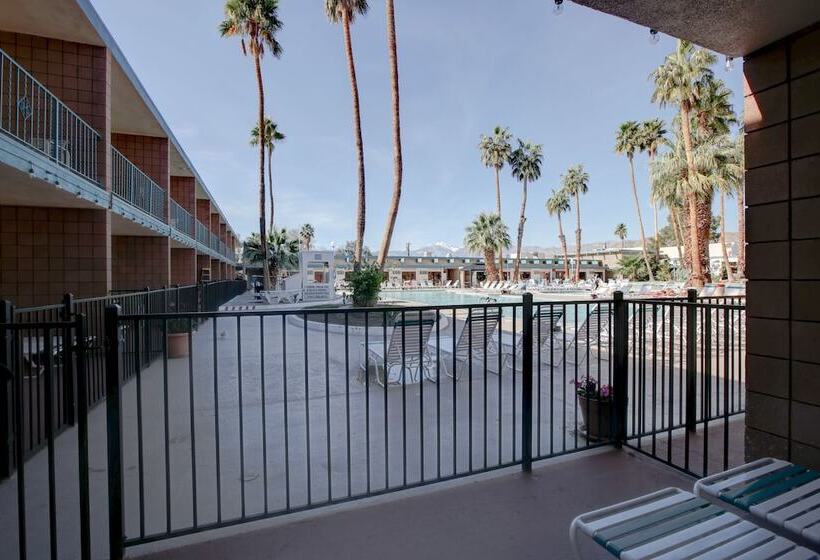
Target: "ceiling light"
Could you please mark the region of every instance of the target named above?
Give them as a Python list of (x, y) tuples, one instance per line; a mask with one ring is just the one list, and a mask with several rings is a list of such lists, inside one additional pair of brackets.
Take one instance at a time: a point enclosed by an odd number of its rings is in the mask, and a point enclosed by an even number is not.
[(659, 41), (659, 35), (658, 31), (654, 29), (650, 29), (650, 35), (649, 42), (652, 44), (657, 44)]
[(564, 0), (554, 0), (554, 6), (553, 11), (555, 15), (561, 15), (563, 12), (563, 8), (564, 10), (563, 4)]
[(730, 56), (726, 56), (725, 64), (725, 68), (727, 72), (732, 70), (734, 66), (734, 58)]

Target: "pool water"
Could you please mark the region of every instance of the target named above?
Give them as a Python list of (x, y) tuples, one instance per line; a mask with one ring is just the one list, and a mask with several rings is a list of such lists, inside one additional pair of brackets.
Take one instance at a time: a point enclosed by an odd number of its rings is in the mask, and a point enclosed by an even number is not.
[[(434, 306), (459, 305), (466, 305), (488, 303), (486, 295), (472, 294), (457, 291), (439, 290), (383, 290), (380, 294), (382, 300), (397, 300)], [(521, 303), (523, 299), (519, 296), (504, 296), (492, 295), (491, 298), (499, 303)]]

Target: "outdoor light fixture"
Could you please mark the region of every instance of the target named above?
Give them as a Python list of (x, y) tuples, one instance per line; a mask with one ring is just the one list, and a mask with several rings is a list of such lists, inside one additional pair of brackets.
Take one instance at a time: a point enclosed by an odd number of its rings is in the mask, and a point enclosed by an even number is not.
[(659, 36), (658, 31), (654, 29), (650, 29), (650, 36), (649, 40), (651, 44), (657, 44), (659, 41)]
[(563, 8), (564, 10), (563, 4), (564, 0), (554, 0), (554, 6), (553, 11), (555, 15), (561, 15), (563, 12)]
[(734, 66), (734, 58), (730, 56), (726, 56), (725, 64), (725, 68), (727, 72), (732, 70)]

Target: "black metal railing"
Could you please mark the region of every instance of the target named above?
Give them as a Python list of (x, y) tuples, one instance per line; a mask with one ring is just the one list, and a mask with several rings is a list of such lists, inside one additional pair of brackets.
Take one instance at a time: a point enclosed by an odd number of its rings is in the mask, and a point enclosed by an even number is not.
[[(79, 313), (86, 317), (86, 336), (84, 349), (87, 362), (87, 402), (91, 408), (105, 399), (104, 311), (107, 305), (119, 305), (125, 314), (143, 314), (206, 311), (213, 311), (246, 289), (245, 281), (223, 281), (206, 284), (132, 292), (94, 298), (76, 299), (67, 294), (60, 304), (30, 308), (15, 308), (6, 302), (1, 302), (0, 324), (13, 323), (33, 325), (69, 321)], [(29, 369), (23, 374), (27, 386), (21, 406), (25, 409), (25, 441), (23, 447), (26, 459), (44, 447), (47, 441), (43, 396), (45, 379), (42, 369)], [(133, 354), (140, 352), (141, 363), (148, 364), (159, 357), (162, 346), (162, 332), (156, 328), (141, 331), (140, 346), (134, 347), (132, 337), (125, 337), (124, 353), (126, 366), (134, 363)], [(19, 342), (22, 355), (35, 357), (43, 363), (49, 351), (33, 329), (30, 333), (23, 329), (17, 329), (23, 335)], [(54, 428), (57, 434), (74, 424), (74, 415), (66, 414), (56, 417)], [(10, 473), (13, 458), (5, 461), (0, 454), (0, 481)], [(54, 379), (63, 379), (60, 369), (62, 362), (54, 361)], [(136, 373), (128, 367), (122, 369), (123, 380), (129, 380)], [(10, 432), (0, 427), (0, 448)], [(53, 346), (50, 351), (55, 355), (60, 348)], [(72, 383), (71, 379), (65, 378), (65, 384)], [(70, 388), (65, 388), (66, 394), (71, 395)], [(0, 397), (0, 404), (8, 402)]]
[[(511, 466), (529, 469), (534, 461), (605, 445), (625, 445), (692, 474), (706, 474), (732, 464), (733, 417), (745, 411), (743, 300), (736, 299), (625, 300), (619, 292), (610, 300), (535, 302), (528, 293), (520, 300), (467, 305), (216, 312), (216, 302), (231, 293), (225, 282), (197, 299), (199, 312), (189, 308), (194, 298), (184, 290), (158, 313), (151, 305), (105, 305), (101, 333), (107, 419), (95, 418), (107, 439), (108, 514), (92, 519), (91, 527), (108, 522), (108, 555), (121, 559), (125, 547), (400, 490)], [(91, 383), (92, 351), (84, 359)], [(95, 336), (89, 322), (85, 340)]]

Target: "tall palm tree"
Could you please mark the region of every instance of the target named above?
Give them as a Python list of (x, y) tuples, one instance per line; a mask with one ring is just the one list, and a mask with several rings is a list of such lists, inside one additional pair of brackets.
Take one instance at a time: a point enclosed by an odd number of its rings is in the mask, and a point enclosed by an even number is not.
[(499, 274), (495, 264), (495, 252), (509, 247), (511, 242), (508, 229), (497, 213), (480, 213), (466, 230), (465, 247), (470, 251), (483, 253), (485, 260), (488, 280), (493, 281), (499, 280)]
[(394, 0), (386, 0), (387, 40), (391, 71), (391, 86), (393, 121), (393, 140), (394, 174), (393, 191), (387, 221), (383, 235), (377, 262), (379, 269), (383, 267), (388, 254), (397, 217), (401, 195), (403, 170), (401, 138), (399, 82), (395, 25)]
[(509, 161), (513, 177), (522, 184), (522, 199), (517, 236), (517, 256), (514, 267), (513, 278), (516, 282), (520, 280), (520, 263), (522, 255), (522, 248), (524, 228), (526, 217), (527, 189), (529, 183), (540, 178), (543, 158), (542, 145), (519, 139), (517, 148), (511, 153)]
[[(272, 154), (276, 143), (283, 141), (286, 136), (278, 130), (278, 125), (269, 118), (265, 118), (264, 127), (264, 135), (267, 153), (268, 167), (268, 183), (270, 203), (270, 228), (273, 228), (275, 223), (275, 210), (273, 189), (272, 176)], [(261, 138), (259, 125), (257, 125), (251, 131), (251, 138), (250, 143), (253, 147), (259, 145)]]
[(266, 244), (260, 243), (258, 235), (254, 233), (243, 243), (243, 262), (262, 266), (265, 261), (263, 255), (267, 254), (267, 266), (271, 271), (272, 281), (274, 288), (277, 284), (280, 271), (287, 268), (295, 268), (298, 264), (299, 241), (282, 228), (274, 228), (270, 231)]
[(313, 240), (315, 236), (315, 232), (314, 227), (309, 223), (305, 223), (307, 224), (302, 225), (299, 233), (299, 237), (302, 246), (305, 250), (310, 251), (312, 247)]
[[(259, 146), (259, 230), (263, 251), (267, 242), (265, 222), (265, 198), (264, 163), (266, 142), (264, 124), (264, 89), (261, 68), (261, 60), (267, 49), (276, 58), (281, 56), (282, 48), (275, 35), (282, 29), (282, 23), (278, 16), (278, 0), (227, 0), (224, 9), (225, 18), (219, 25), (219, 31), (222, 37), (239, 37), (243, 54), (253, 56), (257, 84), (258, 96), (258, 126), (261, 132)], [(266, 289), (269, 288), (270, 280), (267, 267), (263, 266), (263, 281)]]
[[(508, 161), (512, 152), (512, 148), (510, 143), (512, 136), (507, 127), (496, 126), (491, 136), (481, 135), (479, 146), (482, 164), (489, 168), (493, 168), (495, 172), (496, 198), (496, 213), (501, 216), (501, 206), (500, 173), (504, 166)], [(499, 251), (499, 269), (502, 276), (503, 274), (503, 251)]]
[(350, 27), (357, 15), (365, 15), (369, 8), (367, 0), (325, 0), (325, 11), (328, 18), (332, 23), (341, 23), (343, 28), (345, 50), (351, 87), (353, 107), (354, 125), (354, 134), (357, 152), (358, 170), (358, 184), (356, 230), (356, 241), (353, 259), (355, 268), (361, 267), (366, 218), (365, 185), (365, 170), (358, 85), (351, 38)]
[[(678, 104), (680, 125), (686, 159), (688, 176), (692, 179), (696, 174), (693, 143), (691, 128), (691, 112), (703, 95), (713, 75), (711, 68), (716, 59), (714, 55), (703, 49), (696, 49), (690, 42), (679, 40), (675, 51), (667, 56), (663, 64), (651, 74), (655, 87), (651, 100), (663, 106), (672, 103)], [(702, 255), (701, 242), (698, 232), (698, 197), (696, 189), (690, 188), (686, 195), (689, 215), (689, 232), (692, 255), (697, 256), (691, 259), (692, 273), (690, 280), (693, 285), (699, 287), (703, 285), (707, 279), (708, 267), (705, 271), (700, 255)]]
[[(658, 118), (654, 118), (645, 121), (640, 125), (641, 145), (647, 154), (650, 168), (660, 149), (667, 141), (665, 137), (666, 133), (664, 121)], [(654, 231), (656, 256), (659, 255), (660, 248), (658, 224), (658, 208), (656, 202), (652, 199)], [(652, 189), (650, 173), (650, 193)]]
[(559, 239), (562, 250), (564, 266), (564, 278), (568, 278), (569, 274), (569, 269), (567, 245), (562, 225), (561, 215), (570, 210), (569, 196), (562, 188), (557, 191), (553, 190), (550, 197), (546, 203), (546, 207), (549, 214), (557, 217), (559, 233)]
[(562, 175), (561, 179), (562, 183), (562, 189), (570, 196), (575, 197), (576, 225), (576, 259), (575, 274), (574, 278), (575, 282), (580, 281), (581, 249), (581, 222), (580, 195), (588, 193), (589, 174), (585, 172), (582, 164), (577, 164), (567, 170), (566, 174)]
[(621, 247), (624, 248), (624, 241), (628, 234), (627, 231), (627, 227), (625, 223), (620, 223), (615, 227), (614, 233), (621, 241)]
[(635, 153), (643, 149), (643, 136), (641, 126), (635, 121), (628, 121), (621, 124), (616, 135), (615, 153), (626, 154), (630, 167), (632, 191), (640, 230), (642, 251), (645, 264), (647, 268), (650, 281), (654, 281), (654, 278), (647, 252), (645, 232), (637, 189), (634, 167), (634, 157)]

